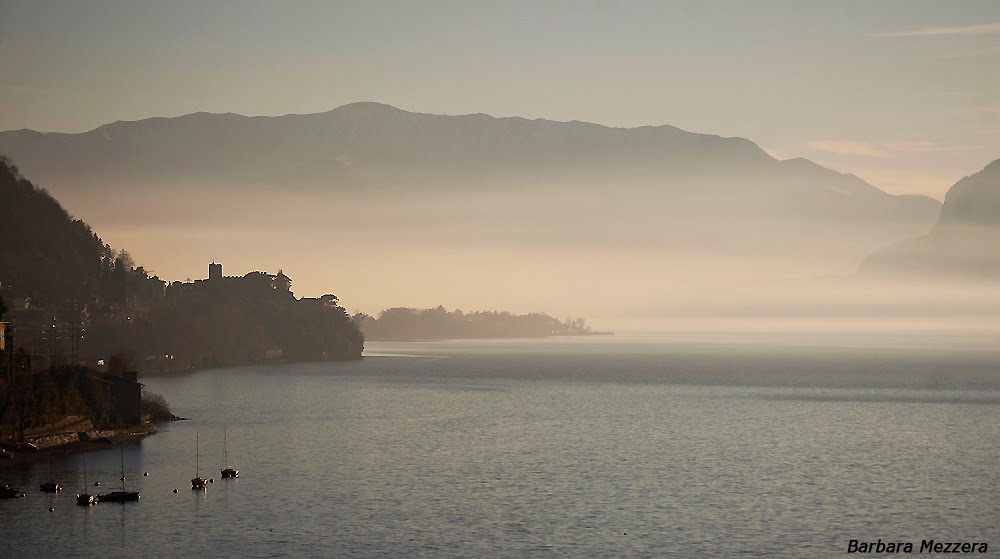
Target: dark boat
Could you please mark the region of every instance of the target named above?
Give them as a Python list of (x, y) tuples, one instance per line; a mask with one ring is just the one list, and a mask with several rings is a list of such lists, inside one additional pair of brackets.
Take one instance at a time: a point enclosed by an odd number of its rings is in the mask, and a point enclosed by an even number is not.
[(24, 493), (17, 489), (13, 489), (9, 487), (9, 485), (5, 484), (0, 490), (0, 499), (6, 499), (21, 498), (26, 496)]
[(101, 494), (97, 497), (99, 502), (125, 502), (138, 501), (140, 498), (140, 492), (116, 491), (106, 494)]
[(200, 478), (199, 450), (198, 448), (199, 444), (198, 438), (198, 434), (196, 432), (196, 477), (191, 479), (192, 489), (195, 490), (203, 490), (207, 488), (208, 481), (204, 478)]
[[(96, 497), (86, 492), (86, 489), (84, 489), (84, 492), (76, 494), (76, 500), (77, 504), (83, 506), (90, 506), (96, 503)], [(83, 454), (84, 478), (84, 488), (88, 487), (87, 486), (86, 469), (86, 453)]]
[[(238, 469), (231, 466), (225, 466), (221, 471), (221, 478), (238, 478), (240, 473)], [(227, 431), (224, 427), (224, 464), (228, 464), (228, 454), (227, 435)]]
[(130, 492), (125, 490), (125, 481), (123, 449), (120, 447), (121, 461), (121, 472), (122, 490), (98, 495), (97, 499), (100, 502), (123, 502), (138, 501), (140, 497), (140, 492)]
[(54, 493), (58, 493), (63, 489), (61, 485), (52, 479), (52, 460), (50, 456), (49, 463), (49, 480), (39, 485), (41, 491), (45, 492)]

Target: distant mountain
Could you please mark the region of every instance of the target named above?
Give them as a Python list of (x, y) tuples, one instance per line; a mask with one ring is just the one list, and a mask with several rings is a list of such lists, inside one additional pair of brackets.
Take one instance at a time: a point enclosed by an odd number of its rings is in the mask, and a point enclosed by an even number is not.
[[(399, 256), (384, 247), (405, 250), (407, 243), (423, 246), (474, 239), (482, 246), (624, 247), (674, 254), (684, 269), (692, 269), (691, 252), (740, 266), (771, 267), (777, 259), (801, 268), (804, 254), (818, 264), (804, 273), (849, 273), (873, 248), (927, 231), (940, 212), (940, 203), (928, 197), (891, 195), (854, 176), (833, 171), (803, 159), (777, 160), (748, 139), (691, 133), (669, 125), (619, 129), (590, 123), (491, 117), (484, 114), (453, 116), (413, 113), (377, 103), (355, 103), (317, 114), (264, 117), (204, 113), (108, 124), (83, 134), (43, 133), (27, 130), (0, 132), (0, 150), (76, 212), (99, 227), (168, 227), (182, 220), (186, 227), (221, 227), (266, 222), (281, 232), (319, 223), (309, 237), (351, 238), (355, 246), (373, 238), (382, 244), (367, 253), (388, 260)], [(184, 274), (159, 254), (162, 272)], [(281, 261), (295, 264), (294, 249), (281, 251)], [(315, 249), (298, 257), (300, 266), (314, 256)], [(372, 217), (357, 225), (358, 215)]]
[(997, 280), (1000, 276), (1000, 190), (1000, 158), (975, 174), (961, 179), (947, 193), (938, 223), (926, 235), (894, 244), (873, 254), (865, 260), (860, 269), (860, 274), (874, 276), (906, 276), (912, 278), (924, 278), (928, 277)]
[[(0, 150), (39, 181), (53, 185), (128, 183), (131, 189), (147, 183), (182, 182), (283, 186), (310, 186), (337, 190), (419, 183), (470, 188), (470, 180), (477, 184), (507, 180), (522, 183), (543, 179), (619, 186), (623, 181), (659, 184), (681, 178), (728, 177), (721, 190), (760, 197), (808, 193), (849, 213), (872, 211), (903, 217), (924, 217), (937, 211), (938, 204), (930, 198), (888, 195), (852, 175), (839, 174), (802, 159), (777, 161), (750, 140), (693, 133), (671, 126), (615, 128), (580, 122), (555, 122), (542, 119), (496, 118), (482, 114), (451, 116), (414, 113), (377, 103), (354, 103), (325, 113), (268, 117), (199, 113), (173, 118), (156, 118), (127, 122), (120, 121), (80, 134), (44, 133), (26, 130), (0, 132)], [(751, 193), (735, 178), (765, 181)]]
[(81, 134), (40, 133), (25, 129), (0, 133), (0, 151), (12, 157), (27, 173), (42, 173), (40, 180), (74, 177), (90, 179), (249, 181), (253, 183), (318, 184), (337, 187), (350, 183), (370, 185), (403, 177), (468, 178), (468, 173), (521, 177), (547, 171), (562, 174), (571, 166), (589, 170), (624, 166), (634, 173), (696, 168), (721, 162), (744, 169), (775, 162), (749, 140), (690, 133), (671, 126), (618, 129), (586, 123), (492, 117), (484, 114), (448, 116), (413, 113), (377, 103), (353, 103), (325, 113), (274, 117), (247, 117), (239, 115), (199, 113), (173, 118), (153, 118), (131, 122), (118, 121)]

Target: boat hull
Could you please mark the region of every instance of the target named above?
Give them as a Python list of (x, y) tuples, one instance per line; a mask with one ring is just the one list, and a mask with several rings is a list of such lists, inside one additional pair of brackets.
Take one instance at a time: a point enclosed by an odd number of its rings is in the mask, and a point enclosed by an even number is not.
[(0, 499), (6, 499), (21, 498), (26, 496), (20, 490), (14, 489), (0, 489)]
[(135, 492), (117, 491), (111, 493), (98, 495), (97, 500), (100, 502), (127, 502), (138, 501), (140, 498), (140, 492)]

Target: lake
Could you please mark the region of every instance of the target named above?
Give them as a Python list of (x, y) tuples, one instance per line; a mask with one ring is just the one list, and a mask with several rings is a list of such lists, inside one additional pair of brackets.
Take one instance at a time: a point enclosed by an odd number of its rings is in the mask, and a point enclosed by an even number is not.
[[(27, 491), (26, 499), (0, 501), (0, 557), (667, 557), (827, 557), (844, 553), (849, 540), (989, 542), (991, 554), (1000, 548), (1000, 350), (994, 340), (911, 334), (876, 342), (864, 336), (800, 335), (626, 336), (526, 340), (369, 343), (361, 362), (263, 365), (142, 379), (149, 390), (163, 395), (177, 414), (191, 419), (161, 426), (158, 434), (124, 449), (127, 488), (142, 491), (140, 502), (77, 507), (73, 498), (82, 486), (82, 456), (69, 456), (53, 464), (55, 476), (68, 489), (58, 496), (41, 493), (37, 485), (48, 477), (48, 463), (1, 471), (4, 480)], [(118, 449), (87, 455), (88, 479), (107, 491), (121, 485)], [(224, 428), (228, 433), (229, 462), (242, 470), (240, 479), (221, 480)], [(215, 480), (203, 493), (189, 489), (196, 471), (196, 432), (200, 441), (200, 473)]]

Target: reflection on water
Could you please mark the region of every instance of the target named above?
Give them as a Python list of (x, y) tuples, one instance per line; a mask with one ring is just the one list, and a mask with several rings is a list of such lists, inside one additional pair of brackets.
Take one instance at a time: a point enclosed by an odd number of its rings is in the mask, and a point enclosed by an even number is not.
[[(370, 354), (361, 362), (245, 367), (145, 379), (149, 389), (164, 395), (178, 414), (192, 419), (163, 426), (159, 434), (125, 449), (127, 483), (143, 492), (140, 502), (77, 508), (72, 497), (82, 488), (82, 459), (78, 455), (56, 461), (52, 469), (67, 490), (56, 497), (36, 490), (49, 471), (46, 463), (0, 474), (28, 491), (28, 499), (0, 502), (0, 557), (112, 556), (511, 557), (679, 556), (824, 557), (844, 552), (848, 539), (992, 541), (1000, 518), (995, 496), (1000, 485), (1000, 359), (994, 349), (896, 344), (889, 348), (817, 341), (792, 344), (615, 337), (596, 339), (369, 344)], [(112, 486), (121, 474), (117, 450), (87, 455), (88, 479)], [(200, 432), (202, 475), (216, 479), (205, 492), (193, 491), (195, 431)], [(221, 480), (223, 427), (228, 428), (229, 462), (243, 470), (239, 479)], [(449, 356), (445, 359), (415, 359), (409, 356)]]

